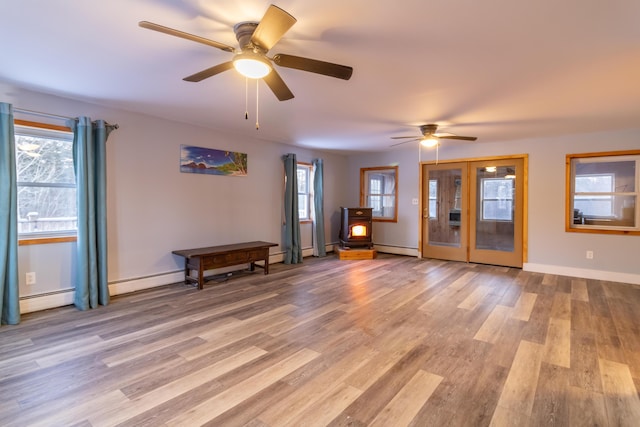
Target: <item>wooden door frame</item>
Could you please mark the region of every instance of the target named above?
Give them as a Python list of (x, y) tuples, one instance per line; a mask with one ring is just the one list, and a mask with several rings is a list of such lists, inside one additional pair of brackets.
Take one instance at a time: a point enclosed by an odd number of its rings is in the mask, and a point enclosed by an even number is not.
[[(418, 258), (422, 258), (423, 246), (423, 213), (425, 208), (428, 207), (428, 197), (425, 201), (423, 184), (424, 180), (424, 168), (428, 165), (436, 165), (448, 163), (470, 162), (483, 161), (517, 159), (522, 159), (523, 163), (523, 196), (522, 241), (522, 260), (523, 264), (528, 262), (528, 154), (517, 154), (513, 155), (494, 156), (452, 159), (436, 161), (423, 161), (419, 162), (419, 184), (418, 247)], [(470, 212), (466, 212), (462, 214), (468, 218)], [(467, 174), (467, 181), (470, 180), (469, 174)], [(470, 241), (468, 235), (466, 241)], [(467, 227), (468, 234), (470, 227)], [(467, 182), (467, 187), (470, 183), (471, 182)]]

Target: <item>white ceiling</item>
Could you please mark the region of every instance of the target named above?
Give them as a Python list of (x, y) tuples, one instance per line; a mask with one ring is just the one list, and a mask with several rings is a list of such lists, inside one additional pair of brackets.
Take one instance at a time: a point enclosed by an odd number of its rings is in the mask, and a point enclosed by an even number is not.
[[(255, 83), (249, 87), (249, 121), (245, 120), (245, 80), (232, 70), (197, 83), (184, 82), (182, 78), (232, 58), (228, 52), (138, 27), (138, 21), (147, 20), (237, 47), (232, 25), (241, 21), (259, 21), (271, 2), (262, 0), (22, 0), (2, 2), (0, 13), (0, 80), (22, 87), (175, 120), (284, 143), (334, 150), (359, 151), (393, 150), (391, 136), (419, 134), (418, 124), (439, 123), (442, 131), (479, 137), (478, 143), (640, 127), (640, 1), (634, 0), (379, 0), (281, 0), (274, 3), (299, 20), (268, 54), (285, 53), (353, 66), (353, 77), (347, 81), (286, 68), (276, 68), (296, 97), (280, 103), (263, 83), (259, 90), (259, 131), (255, 129)], [(446, 141), (455, 145), (469, 142)]]

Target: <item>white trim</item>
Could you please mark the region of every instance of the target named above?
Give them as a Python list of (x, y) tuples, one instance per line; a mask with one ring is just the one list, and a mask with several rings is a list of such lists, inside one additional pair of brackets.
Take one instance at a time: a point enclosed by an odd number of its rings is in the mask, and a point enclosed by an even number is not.
[[(524, 263), (523, 267), (524, 271), (600, 280), (640, 285), (640, 275), (634, 274), (576, 268), (561, 266), (530, 263)], [(124, 280), (109, 284), (110, 296), (118, 295), (184, 281), (184, 276), (182, 271), (159, 274), (154, 276)], [(74, 290), (70, 288), (54, 293), (21, 297), (20, 302), (20, 312), (24, 314), (73, 304)], [(412, 248), (378, 245), (374, 245), (378, 252), (418, 257), (418, 249)], [(284, 253), (270, 254), (270, 264), (283, 262)], [(229, 270), (230, 271), (240, 269), (239, 265), (230, 268), (215, 270), (219, 273)], [(326, 252), (333, 252), (335, 243), (326, 244)], [(312, 248), (303, 249), (303, 256), (312, 256)]]
[(20, 299), (19, 303), (20, 309), (20, 313), (22, 314), (45, 310), (74, 304), (73, 303), (74, 293), (73, 289), (69, 289), (62, 292), (32, 296)]
[(636, 274), (624, 273), (599, 270), (586, 269), (562, 266), (530, 263), (523, 263), (523, 270), (525, 271), (543, 273), (582, 278), (599, 280), (617, 282), (640, 285), (640, 275)]
[(184, 274), (183, 270), (178, 272), (174, 272), (134, 279), (121, 281), (109, 284), (109, 292), (111, 296), (123, 294), (150, 288), (157, 287), (179, 282), (184, 281)]
[[(156, 275), (138, 278), (128, 279), (118, 281), (109, 284), (109, 292), (111, 296), (119, 295), (146, 289), (182, 282), (185, 274), (181, 271), (163, 273)], [(68, 288), (58, 292), (38, 295), (25, 296), (20, 298), (20, 313), (22, 314), (71, 305), (73, 304), (74, 296), (74, 288)], [(270, 254), (269, 263), (271, 264), (283, 262), (284, 258), (284, 253)], [(216, 274), (242, 269), (242, 264), (215, 270)], [(303, 257), (312, 256), (313, 248), (307, 248), (303, 250)], [(333, 244), (326, 244), (326, 252), (333, 252)]]

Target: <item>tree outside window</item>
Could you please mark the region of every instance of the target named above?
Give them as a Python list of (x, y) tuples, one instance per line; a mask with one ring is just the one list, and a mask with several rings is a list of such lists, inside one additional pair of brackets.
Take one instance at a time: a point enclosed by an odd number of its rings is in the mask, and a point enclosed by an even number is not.
[(73, 163), (72, 144), (73, 136), (70, 131), (16, 125), (16, 158), (18, 217), (18, 231), (21, 237), (33, 236), (64, 235), (75, 235), (77, 228), (76, 184)]

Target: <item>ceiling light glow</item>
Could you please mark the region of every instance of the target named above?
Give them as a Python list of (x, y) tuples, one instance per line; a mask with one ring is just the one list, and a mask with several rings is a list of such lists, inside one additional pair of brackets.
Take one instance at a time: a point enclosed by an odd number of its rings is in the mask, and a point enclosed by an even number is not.
[(436, 137), (432, 136), (428, 137), (426, 137), (421, 140), (420, 142), (423, 146), (428, 147), (433, 147), (437, 145), (439, 141)]
[(259, 79), (265, 77), (271, 72), (272, 68), (268, 61), (260, 55), (252, 52), (242, 52), (233, 59), (233, 64), (236, 70), (241, 74), (246, 77), (254, 79)]

